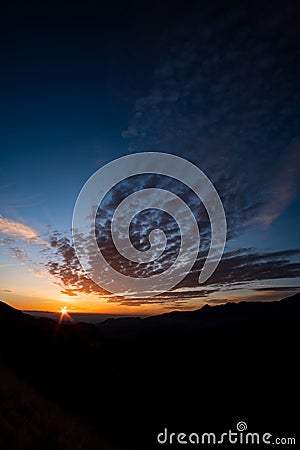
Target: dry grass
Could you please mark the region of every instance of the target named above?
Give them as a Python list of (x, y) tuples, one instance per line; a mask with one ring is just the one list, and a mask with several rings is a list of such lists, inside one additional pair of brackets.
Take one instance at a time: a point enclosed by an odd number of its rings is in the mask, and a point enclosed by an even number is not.
[(59, 407), (43, 396), (14, 374), (0, 360), (0, 450), (7, 450), (113, 450), (113, 447), (102, 441), (93, 429), (81, 421), (82, 420), (68, 411), (64, 411)]

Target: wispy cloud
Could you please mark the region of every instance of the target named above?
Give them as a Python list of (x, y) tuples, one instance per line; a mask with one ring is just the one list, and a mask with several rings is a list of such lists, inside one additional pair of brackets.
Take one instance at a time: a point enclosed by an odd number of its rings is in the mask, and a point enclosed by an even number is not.
[[(4, 248), (16, 262), (16, 264), (2, 264), (0, 267), (26, 266), (29, 271), (34, 273), (39, 277), (42, 271), (40, 259), (36, 257), (37, 252), (41, 251), (49, 245), (44, 239), (44, 237), (40, 236), (34, 229), (28, 226), (23, 223), (6, 218), (0, 215), (0, 247)], [(49, 273), (44, 270), (43, 275), (49, 276)]]
[(10, 237), (21, 239), (28, 242), (38, 241), (40, 240), (39, 236), (36, 231), (32, 228), (22, 223), (5, 218), (0, 214), (0, 233)]
[(286, 209), (297, 193), (299, 186), (297, 179), (300, 173), (299, 156), (299, 108), (300, 101), (299, 76), (299, 59), (297, 55), (297, 43), (300, 37), (297, 17), (289, 6), (281, 4), (281, 8), (262, 6), (259, 16), (244, 3), (223, 9), (221, 14), (213, 1), (212, 5), (202, 5), (201, 14), (188, 15), (176, 29), (169, 29), (162, 44), (162, 56), (155, 72), (153, 84), (146, 95), (136, 100), (132, 120), (122, 136), (128, 140), (128, 151), (161, 151), (174, 153), (187, 158), (196, 163), (213, 181), (224, 203), (229, 233), (239, 234), (256, 219), (257, 223), (271, 224)]
[(281, 215), (281, 214), (295, 198), (299, 189), (300, 167), (300, 137), (296, 137), (286, 151), (280, 161), (280, 165), (278, 168), (273, 180), (267, 189), (268, 199), (261, 210), (258, 214), (255, 220), (263, 222), (266, 225), (270, 225), (275, 219)]
[(273, 286), (275, 287), (270, 286), (269, 287), (265, 287), (253, 288), (251, 289), (258, 292), (284, 292), (293, 291), (291, 292), (298, 291), (299, 293), (300, 289), (300, 286)]

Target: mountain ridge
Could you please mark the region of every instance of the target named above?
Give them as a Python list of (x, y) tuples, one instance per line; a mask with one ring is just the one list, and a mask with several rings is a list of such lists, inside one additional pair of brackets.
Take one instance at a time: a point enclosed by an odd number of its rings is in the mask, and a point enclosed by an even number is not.
[[(97, 325), (84, 323), (66, 324), (49, 319), (34, 318), (0, 302), (0, 355), (10, 369), (47, 397), (53, 399), (58, 404), (76, 412), (89, 424), (97, 428), (102, 427), (108, 435), (116, 440), (116, 447), (121, 450), (156, 449), (153, 440), (166, 424), (171, 430), (198, 429), (201, 416), (201, 430), (210, 430), (212, 424), (224, 431), (225, 424), (232, 425), (243, 418), (254, 430), (255, 424), (262, 423), (266, 430), (297, 430), (298, 423), (293, 411), (297, 406), (295, 394), (299, 381), (297, 354), (298, 356), (300, 293), (275, 302), (244, 302), (206, 307), (195, 311), (173, 312), (141, 319), (116, 319)], [(197, 406), (195, 415), (192, 403)]]
[[(178, 325), (184, 322), (194, 322), (198, 320), (209, 319), (219, 319), (223, 320), (230, 317), (238, 319), (249, 318), (256, 316), (270, 314), (279, 314), (283, 312), (299, 312), (300, 304), (300, 293), (274, 301), (251, 301), (229, 302), (222, 304), (213, 306), (206, 304), (200, 308), (190, 311), (184, 311), (176, 310), (156, 315), (145, 317), (134, 316), (128, 317), (108, 318), (99, 323), (92, 324), (82, 321), (75, 323), (76, 327), (84, 324), (91, 328), (95, 325), (98, 329), (121, 328), (127, 328), (132, 326), (151, 327), (152, 323), (160, 326), (174, 324)], [(4, 316), (8, 319), (15, 317), (21, 318), (30, 324), (35, 323), (53, 324), (58, 323), (53, 318), (33, 317), (30, 313), (21, 311), (0, 300), (0, 321)], [(69, 326), (73, 323), (62, 322), (62, 326), (66, 325)]]
[(182, 326), (182, 331), (186, 331), (191, 330), (201, 324), (204, 326), (215, 321), (223, 323), (228, 322), (237, 322), (243, 320), (249, 320), (270, 315), (273, 316), (284, 314), (299, 313), (300, 303), (300, 292), (292, 296), (284, 298), (278, 301), (264, 302), (242, 301), (238, 303), (234, 302), (229, 302), (225, 304), (213, 306), (207, 305), (192, 311), (174, 311), (157, 315), (141, 318), (136, 317), (130, 318), (114, 318), (106, 320), (96, 325), (101, 329), (106, 331), (113, 330), (121, 330), (125, 331), (129, 329), (149, 329), (157, 326), (168, 329)]

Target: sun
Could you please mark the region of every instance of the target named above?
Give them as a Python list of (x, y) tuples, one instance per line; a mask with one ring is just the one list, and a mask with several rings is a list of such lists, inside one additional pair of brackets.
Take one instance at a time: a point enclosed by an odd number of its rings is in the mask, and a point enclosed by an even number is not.
[(67, 313), (68, 308), (65, 306), (61, 308), (61, 313), (62, 315), (66, 315)]
[(68, 312), (68, 308), (69, 309), (67, 306), (63, 306), (60, 310), (60, 314), (58, 322), (58, 326), (59, 325), (63, 322), (64, 324), (67, 320), (68, 321), (73, 323), (74, 321)]

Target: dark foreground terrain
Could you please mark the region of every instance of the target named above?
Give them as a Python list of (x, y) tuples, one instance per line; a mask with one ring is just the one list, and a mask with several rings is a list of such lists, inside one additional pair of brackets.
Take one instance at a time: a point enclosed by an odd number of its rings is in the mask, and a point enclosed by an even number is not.
[[(300, 293), (279, 302), (229, 304), (212, 307), (206, 306), (194, 312), (178, 312), (142, 319), (137, 318), (111, 319), (97, 325), (85, 324), (58, 324), (53, 320), (45, 318), (38, 319), (0, 303), (0, 449), (49, 450), (92, 450), (96, 449), (139, 450), (161, 448), (200, 448), (191, 444), (163, 445), (157, 443), (157, 434), (167, 428), (168, 432), (183, 433), (221, 432), (236, 428), (237, 421), (246, 421), (249, 431), (271, 433), (276, 436), (296, 436), (299, 428), (297, 416), (299, 385), (298, 359), (299, 351), (299, 325)], [(238, 448), (229, 444), (219, 448)]]

